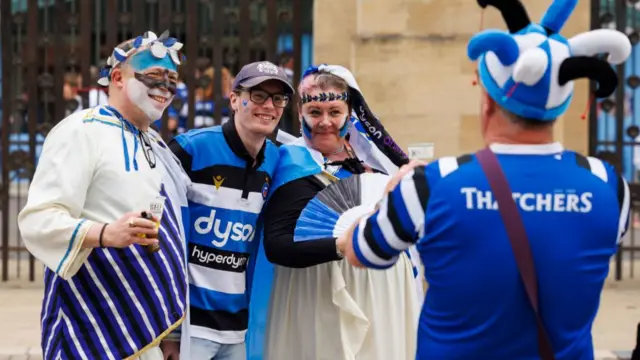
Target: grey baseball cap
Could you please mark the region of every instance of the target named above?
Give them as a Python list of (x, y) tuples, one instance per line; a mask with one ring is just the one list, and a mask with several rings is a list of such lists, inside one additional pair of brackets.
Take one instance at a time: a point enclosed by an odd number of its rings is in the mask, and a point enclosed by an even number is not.
[(276, 80), (282, 82), (285, 86), (285, 91), (291, 95), (295, 92), (283, 68), (281, 68), (268, 61), (261, 61), (248, 64), (243, 67), (236, 76), (233, 83), (233, 89), (244, 88), (250, 88), (269, 80)]

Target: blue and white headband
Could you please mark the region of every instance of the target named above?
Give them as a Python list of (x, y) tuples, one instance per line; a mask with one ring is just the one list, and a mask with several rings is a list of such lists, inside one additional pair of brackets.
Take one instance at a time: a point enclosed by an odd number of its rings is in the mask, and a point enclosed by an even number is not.
[[(485, 30), (473, 36), (469, 42), (467, 50), (468, 56), (472, 61), (478, 60), (478, 73), (480, 82), (491, 97), (495, 101), (503, 108), (521, 117), (543, 121), (551, 121), (562, 115), (569, 106), (573, 93), (573, 79), (588, 78), (597, 82), (598, 86), (594, 96), (600, 98), (607, 97), (615, 91), (618, 81), (616, 74), (610, 64), (617, 65), (623, 63), (631, 53), (631, 45), (627, 36), (620, 32), (608, 29), (598, 29), (576, 35), (568, 40), (559, 33), (575, 8), (578, 0), (554, 0), (539, 24), (532, 23), (523, 5), (517, 0), (477, 0), (482, 9), (490, 5), (496, 7), (501, 13), (510, 31), (494, 30)], [(607, 61), (593, 56), (608, 53)]]
[(142, 36), (138, 36), (131, 44), (131, 48), (126, 50), (116, 47), (111, 55), (107, 60), (106, 66), (101, 69), (98, 84), (104, 86), (108, 86), (110, 81), (111, 71), (120, 64), (130, 59), (135, 60), (139, 67), (161, 66), (175, 71), (185, 57), (178, 51), (184, 46), (177, 39), (170, 37), (168, 31), (163, 32), (158, 38), (152, 31), (147, 31)]

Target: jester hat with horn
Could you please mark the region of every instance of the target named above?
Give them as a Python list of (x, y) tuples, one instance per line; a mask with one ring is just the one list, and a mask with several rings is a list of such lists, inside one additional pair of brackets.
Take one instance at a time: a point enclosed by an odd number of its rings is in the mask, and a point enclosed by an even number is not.
[[(623, 63), (630, 56), (631, 46), (628, 36), (615, 30), (605, 29), (598, 29), (576, 35), (568, 40), (559, 33), (576, 6), (578, 0), (555, 0), (548, 9), (539, 24), (532, 23), (523, 5), (517, 0), (478, 0), (478, 4), (483, 8), (492, 5), (500, 11), (507, 25), (509, 31), (495, 30), (485, 30), (472, 37), (467, 48), (468, 57), (473, 61), (478, 60), (478, 72), (480, 82), (493, 100), (506, 110), (522, 117), (542, 121), (551, 121), (563, 114), (570, 104), (574, 88), (573, 79), (588, 78), (597, 82), (597, 89), (594, 95), (598, 98), (608, 97), (614, 92), (618, 82), (617, 76), (611, 66)], [(606, 61), (593, 55), (608, 53)]]

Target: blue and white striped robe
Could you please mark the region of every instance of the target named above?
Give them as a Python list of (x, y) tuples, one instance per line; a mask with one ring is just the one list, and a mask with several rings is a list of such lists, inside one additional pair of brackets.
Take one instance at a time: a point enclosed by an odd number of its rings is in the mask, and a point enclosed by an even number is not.
[[(73, 113), (54, 128), (47, 138), (29, 191), (28, 202), (19, 216), (19, 224), (25, 243), (32, 254), (45, 264), (45, 291), (42, 310), (42, 351), (45, 359), (113, 359), (134, 358), (146, 353), (159, 353), (157, 346), (162, 339), (181, 324), (187, 313), (187, 279), (185, 269), (185, 232), (188, 179), (167, 147), (154, 132), (150, 134), (157, 165), (152, 169), (143, 155), (143, 146), (131, 125), (121, 120), (105, 106)], [(82, 243), (90, 227), (97, 223), (113, 223), (127, 212), (143, 210), (158, 195), (166, 197), (159, 233), (161, 251), (149, 254), (144, 247), (133, 245), (123, 249), (109, 248), (83, 248)]]

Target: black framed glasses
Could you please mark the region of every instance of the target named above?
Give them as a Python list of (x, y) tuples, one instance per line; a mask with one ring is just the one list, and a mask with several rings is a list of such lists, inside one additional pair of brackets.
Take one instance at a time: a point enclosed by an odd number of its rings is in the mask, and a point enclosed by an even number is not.
[(271, 94), (261, 89), (250, 89), (245, 91), (249, 92), (250, 100), (256, 104), (260, 105), (265, 103), (269, 98), (272, 98), (275, 107), (282, 108), (286, 107), (289, 102), (290, 98), (287, 94)]
[(156, 167), (156, 157), (151, 146), (151, 142), (147, 134), (141, 131), (139, 131), (139, 138), (143, 148), (142, 151), (149, 165), (152, 169)]

